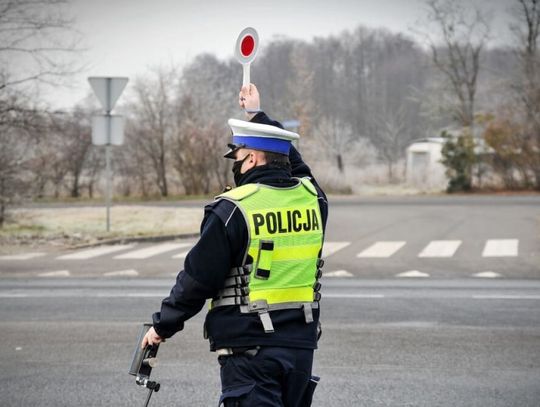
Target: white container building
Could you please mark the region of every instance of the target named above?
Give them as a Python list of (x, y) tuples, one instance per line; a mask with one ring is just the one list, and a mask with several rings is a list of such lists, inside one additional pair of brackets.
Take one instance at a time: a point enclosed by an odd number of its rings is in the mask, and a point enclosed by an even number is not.
[(416, 140), (407, 148), (406, 176), (407, 182), (410, 186), (428, 190), (445, 190), (448, 184), (448, 179), (445, 174), (446, 168), (441, 162), (442, 158), (442, 149), (445, 142), (445, 138), (435, 137)]

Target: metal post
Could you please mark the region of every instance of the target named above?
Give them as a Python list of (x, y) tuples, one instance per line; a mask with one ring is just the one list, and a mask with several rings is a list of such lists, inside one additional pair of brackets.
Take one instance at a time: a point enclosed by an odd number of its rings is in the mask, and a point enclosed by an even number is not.
[(105, 145), (106, 165), (106, 229), (108, 233), (110, 230), (110, 215), (111, 195), (111, 191), (110, 168), (110, 145)]
[[(108, 233), (110, 230), (110, 216), (111, 194), (111, 182), (110, 159), (111, 133), (111, 107), (107, 106), (106, 110), (107, 122), (107, 143), (105, 148), (106, 158), (106, 224), (106, 229)], [(110, 101), (111, 91), (111, 78), (107, 78), (107, 100)]]
[[(110, 233), (111, 227), (111, 216), (110, 212), (113, 190), (111, 162), (112, 156), (112, 139), (114, 127), (112, 122), (113, 116), (111, 113), (115, 105), (118, 98), (125, 87), (129, 79), (125, 77), (89, 77), (88, 80), (105, 112), (105, 115), (94, 116), (92, 134), (93, 144), (98, 145), (105, 145), (106, 173), (106, 190), (104, 194), (106, 203), (106, 231)], [(119, 127), (114, 135), (119, 138), (114, 142), (119, 145), (123, 143), (123, 122), (119, 116)]]

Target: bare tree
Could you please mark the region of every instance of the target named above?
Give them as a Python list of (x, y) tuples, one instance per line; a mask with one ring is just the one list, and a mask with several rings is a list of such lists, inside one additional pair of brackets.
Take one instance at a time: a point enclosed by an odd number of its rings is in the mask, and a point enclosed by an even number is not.
[(128, 136), (151, 164), (156, 185), (162, 197), (168, 196), (169, 192), (168, 177), (167, 173), (170, 147), (170, 140), (173, 123), (171, 111), (173, 106), (173, 98), (172, 94), (176, 78), (176, 70), (167, 70), (161, 66), (153, 71), (154, 77), (141, 77), (137, 78), (133, 87), (136, 98), (129, 107), (131, 117), (127, 127)]
[(33, 186), (33, 196), (40, 198), (44, 197), (47, 191), (47, 187), (52, 184), (55, 198), (59, 198), (68, 170), (65, 159), (64, 144), (65, 140), (58, 128), (58, 122), (59, 118), (49, 117), (47, 121), (48, 124), (43, 133), (47, 137), (36, 137), (31, 150), (28, 154), (32, 158), (29, 165), (33, 178), (31, 183)]
[(31, 171), (31, 165), (34, 157), (32, 153), (40, 134), (44, 133), (46, 126), (46, 121), (43, 115), (28, 108), (27, 101), (20, 95), (12, 94), (9, 99), (12, 108), (0, 111), (0, 228), (4, 224), (7, 207), (12, 204), (29, 195), (32, 176)]
[[(220, 61), (214, 55), (202, 54), (191, 63), (183, 69), (180, 84), (175, 100), (176, 142), (181, 138), (184, 131), (197, 131), (202, 139), (200, 143), (205, 143), (204, 139), (212, 141), (207, 154), (205, 171), (209, 172), (209, 185), (217, 184), (220, 189), (230, 181), (230, 167), (229, 160), (224, 160), (222, 156), (226, 148), (226, 144), (230, 138), (230, 131), (227, 126), (227, 119), (240, 114), (237, 102), (238, 93), (241, 85), (241, 70), (235, 60)], [(191, 170), (186, 167), (183, 171), (182, 179), (199, 176), (193, 174), (187, 174)], [(263, 93), (262, 99), (264, 104), (268, 107), (265, 87), (260, 87)], [(257, 81), (258, 75), (254, 69), (254, 80)], [(175, 162), (178, 166), (178, 156)], [(196, 167), (189, 167), (194, 171)], [(210, 187), (204, 186), (205, 190)]]
[(91, 127), (89, 121), (90, 113), (80, 109), (76, 109), (73, 113), (67, 117), (58, 124), (58, 131), (62, 134), (63, 143), (62, 150), (63, 156), (70, 182), (70, 196), (74, 198), (80, 197), (81, 193), (81, 180), (86, 164), (86, 160), (90, 152), (92, 144), (91, 135)]
[(88, 165), (87, 160), (91, 152), (91, 131), (89, 119), (91, 113), (79, 106), (72, 112), (64, 112), (60, 115), (43, 115), (43, 125), (39, 130), (33, 129), (34, 136), (32, 146), (26, 157), (28, 163), (28, 167), (32, 174), (32, 187), (33, 196), (41, 197), (45, 195), (47, 186), (52, 184), (54, 191), (54, 196), (58, 197), (63, 187), (67, 186), (70, 196), (76, 198), (81, 196), (81, 188), (86, 180)]
[(6, 206), (13, 203), (30, 192), (31, 178), (30, 169), (33, 163), (37, 134), (43, 135), (45, 131), (42, 109), (37, 109), (38, 102), (32, 94), (32, 87), (38, 83), (51, 83), (75, 71), (69, 57), (77, 48), (78, 35), (72, 28), (72, 20), (66, 17), (62, 8), (68, 0), (0, 0), (0, 145), (2, 146), (0, 154), (0, 228), (4, 223)]
[(397, 112), (391, 112), (383, 111), (376, 115), (376, 122), (377, 134), (379, 138), (379, 152), (380, 156), (387, 166), (388, 181), (392, 183), (396, 181), (395, 167), (399, 159), (403, 157), (407, 143), (410, 141), (410, 137), (406, 121), (406, 113), (405, 106), (401, 105)]
[(124, 196), (128, 196), (132, 193), (139, 194), (147, 198), (153, 191), (153, 187), (155, 184), (151, 178), (152, 172), (154, 171), (151, 163), (147, 155), (140, 147), (140, 143), (134, 136), (133, 130), (126, 130), (127, 136), (123, 147), (115, 151), (115, 173), (118, 174), (120, 181), (119, 189)]
[(73, 19), (66, 16), (63, 8), (68, 4), (68, 0), (0, 0), (0, 93), (6, 89), (39, 82), (56, 84), (61, 79), (67, 75), (77, 72), (80, 68), (75, 67), (72, 59), (74, 51), (79, 50), (80, 35), (73, 28)]
[(89, 150), (86, 156), (85, 163), (85, 180), (83, 185), (87, 190), (89, 198), (94, 198), (95, 186), (99, 179), (99, 177), (105, 165), (104, 155), (102, 151), (100, 151), (99, 147), (94, 146), (90, 146)]
[(177, 121), (172, 143), (172, 159), (173, 165), (180, 178), (186, 194), (191, 195), (208, 194), (214, 181), (218, 177), (224, 149), (225, 133), (223, 124), (219, 127), (212, 119), (201, 120), (191, 97), (186, 95), (181, 101), (176, 117)]
[[(10, 126), (0, 125), (0, 162), (0, 227), (2, 227), (6, 218), (6, 211), (7, 207), (17, 201), (27, 189), (27, 178), (25, 175), (25, 159), (31, 147), (32, 140), (29, 138), (24, 129), (19, 129)], [(17, 143), (12, 142), (14, 139), (18, 139)]]
[[(294, 68), (291, 56), (296, 44), (294, 40), (280, 38), (265, 46), (264, 50), (254, 63), (252, 69), (252, 74), (253, 82), (256, 83), (261, 92), (262, 108), (273, 116), (284, 119), (291, 118), (291, 114), (292, 107), (290, 90), (288, 86), (294, 75)], [(239, 88), (241, 82), (240, 78), (235, 88)]]
[(293, 49), (294, 56), (292, 60), (293, 74), (286, 80), (287, 88), (290, 94), (290, 112), (291, 116), (287, 118), (299, 120), (298, 132), (304, 136), (311, 136), (317, 109), (314, 96), (314, 84), (315, 72), (310, 68), (309, 61), (309, 47), (304, 44), (296, 43)]
[(461, 126), (472, 126), (474, 122), (475, 104), (478, 76), (480, 69), (481, 55), (489, 39), (490, 26), (486, 17), (479, 9), (472, 10), (465, 8), (462, 2), (456, 1), (434, 0), (427, 0), (428, 13), (427, 17), (430, 22), (426, 28), (428, 30), (435, 27), (440, 34), (437, 36), (423, 32), (419, 32), (427, 41), (431, 50), (433, 63), (450, 85), (450, 91), (457, 101), (453, 109), (453, 116)]
[(320, 123), (314, 132), (315, 137), (315, 141), (319, 146), (321, 151), (324, 151), (326, 155), (331, 156), (334, 164), (342, 174), (345, 170), (345, 161), (349, 158), (354, 158), (349, 154), (354, 150), (353, 145), (356, 138), (352, 130), (351, 126), (346, 123), (334, 119), (324, 118)]
[(535, 178), (535, 187), (540, 191), (540, 52), (538, 48), (538, 40), (540, 33), (540, 2), (536, 0), (517, 0), (513, 10), (515, 22), (511, 27), (517, 41), (518, 46), (516, 50), (521, 69), (521, 74), (516, 82), (514, 87), (524, 115), (524, 129), (521, 150), (526, 159), (529, 168)]

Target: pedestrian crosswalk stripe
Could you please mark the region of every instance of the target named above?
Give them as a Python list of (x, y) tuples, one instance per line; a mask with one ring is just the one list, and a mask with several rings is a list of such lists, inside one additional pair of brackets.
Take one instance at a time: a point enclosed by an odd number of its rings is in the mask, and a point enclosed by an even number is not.
[(357, 255), (357, 257), (362, 258), (386, 258), (390, 257), (403, 247), (407, 243), (404, 241), (380, 241), (375, 243)]
[(10, 255), (6, 255), (0, 256), (0, 260), (27, 260), (43, 256), (46, 254), (44, 253), (33, 252), (31, 253), (23, 253)]
[(496, 278), (501, 277), (501, 274), (495, 272), (489, 271), (485, 271), (487, 272), (482, 272), (474, 274), (473, 273), (473, 277), (482, 278)]
[(114, 257), (116, 259), (146, 259), (151, 257), (157, 255), (167, 252), (180, 249), (188, 246), (192, 243), (166, 243), (152, 246), (122, 254)]
[(323, 277), (351, 277), (354, 275), (353, 274), (345, 270), (335, 270), (337, 271), (323, 272)]
[(67, 270), (58, 270), (60, 271), (55, 271), (39, 273), (38, 276), (41, 277), (68, 277), (72, 274)]
[(461, 240), (440, 240), (436, 241), (431, 241), (422, 251), (418, 256), (422, 258), (430, 258), (435, 257), (437, 258), (452, 257), (460, 246), (462, 242)]
[(349, 245), (350, 245), (350, 242), (324, 242), (322, 256), (324, 258), (326, 258), (343, 249)]
[(188, 250), (186, 251), (185, 251), (181, 253), (177, 254), (171, 257), (174, 259), (182, 259), (186, 257), (189, 252), (189, 250)]
[(132, 244), (127, 245), (119, 245), (101, 246), (64, 255), (57, 257), (57, 259), (64, 260), (82, 260), (89, 259), (108, 254), (114, 253), (116, 252), (133, 248), (136, 245)]
[[(191, 242), (171, 242), (149, 245), (137, 249), (137, 244), (111, 245), (104, 245), (92, 248), (62, 254), (55, 258), (59, 260), (86, 260), (116, 253), (115, 259), (137, 259), (142, 260), (165, 253), (170, 252), (171, 259), (184, 259), (195, 244)], [(427, 244), (417, 256), (421, 258), (450, 258), (455, 256), (457, 252), (468, 241), (456, 240), (433, 240)], [(490, 239), (486, 241), (481, 255), (485, 258), (510, 257), (518, 257), (519, 239)], [(359, 258), (388, 258), (394, 255), (406, 245), (407, 241), (377, 241), (355, 256)], [(323, 247), (323, 258), (327, 258), (348, 247), (353, 242), (345, 241), (326, 241)], [(8, 254), (0, 256), (0, 261), (30, 260), (48, 255), (43, 252), (30, 252), (28, 253)], [(50, 256), (58, 256), (54, 253), (49, 253)]]
[(412, 270), (410, 271), (404, 272), (396, 275), (396, 277), (429, 277), (431, 276), (427, 273), (421, 272), (417, 270)]
[(134, 277), (139, 275), (139, 272), (133, 269), (127, 269), (129, 270), (124, 270), (108, 272), (103, 273), (104, 276), (111, 277)]
[(482, 255), (482, 257), (514, 257), (518, 255), (518, 239), (491, 239), (486, 242)]

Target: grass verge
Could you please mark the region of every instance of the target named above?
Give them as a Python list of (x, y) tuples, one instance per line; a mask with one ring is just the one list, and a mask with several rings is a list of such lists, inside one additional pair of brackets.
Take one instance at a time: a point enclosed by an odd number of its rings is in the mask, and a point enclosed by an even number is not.
[(131, 206), (112, 206), (111, 211), (111, 230), (106, 232), (106, 212), (104, 208), (98, 207), (15, 209), (10, 211), (8, 220), (0, 232), (0, 246), (5, 247), (11, 247), (19, 245), (50, 245), (59, 246), (94, 243), (105, 240), (118, 238), (152, 236), (190, 234), (198, 232), (203, 215), (203, 208), (184, 208), (156, 207), (129, 205)]

